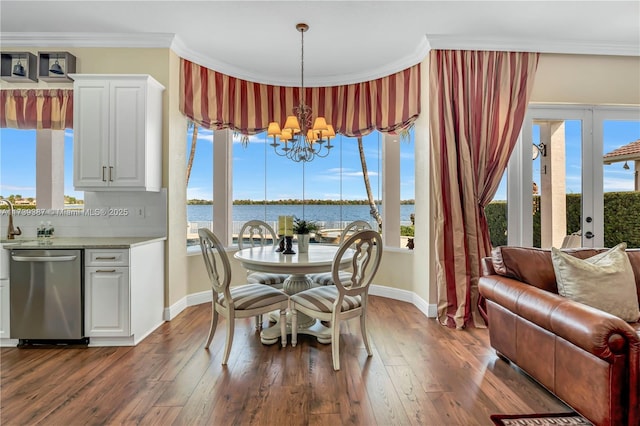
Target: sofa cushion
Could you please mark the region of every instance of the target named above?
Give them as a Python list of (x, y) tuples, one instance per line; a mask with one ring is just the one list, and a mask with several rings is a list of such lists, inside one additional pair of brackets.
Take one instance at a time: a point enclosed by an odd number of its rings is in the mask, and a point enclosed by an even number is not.
[[(494, 270), (497, 274), (521, 281), (550, 292), (558, 293), (555, 274), (551, 258), (551, 254), (549, 249), (544, 249), (528, 247), (506, 246), (499, 246), (492, 249), (492, 261)], [(565, 252), (582, 259), (594, 256), (603, 250), (589, 249), (570, 249)]]
[(567, 254), (556, 248), (551, 248), (551, 256), (557, 282), (559, 294), (570, 299), (596, 308), (609, 313), (629, 322), (636, 322), (640, 317), (640, 312), (634, 274), (630, 261), (625, 251), (627, 243), (621, 243), (607, 251), (583, 260)]
[(640, 302), (640, 248), (633, 249), (627, 249), (627, 254), (631, 263), (634, 273), (636, 280), (636, 284), (638, 299)]

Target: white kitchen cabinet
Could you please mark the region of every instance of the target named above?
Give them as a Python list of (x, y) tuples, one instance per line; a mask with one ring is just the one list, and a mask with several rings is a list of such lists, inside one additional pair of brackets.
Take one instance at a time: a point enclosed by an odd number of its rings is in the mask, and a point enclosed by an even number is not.
[(98, 267), (88, 265), (85, 269), (85, 336), (90, 337), (125, 337), (130, 335), (130, 320), (129, 267), (102, 266)]
[(90, 338), (89, 346), (118, 346), (135, 345), (164, 322), (164, 241), (156, 241), (151, 243), (133, 246), (129, 249), (85, 249), (84, 255), (85, 263), (85, 335)]
[(162, 153), (162, 94), (164, 87), (149, 75), (127, 75), (71, 74), (74, 81), (74, 187), (79, 190), (95, 191), (126, 190), (159, 191), (161, 187)]

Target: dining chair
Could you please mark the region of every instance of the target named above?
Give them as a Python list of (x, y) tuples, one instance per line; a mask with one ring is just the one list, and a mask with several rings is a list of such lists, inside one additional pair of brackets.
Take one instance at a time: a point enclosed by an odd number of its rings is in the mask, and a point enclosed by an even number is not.
[[(278, 244), (277, 234), (269, 224), (261, 220), (251, 220), (243, 224), (238, 234), (238, 248), (241, 250), (250, 247), (261, 247), (272, 246), (276, 248)], [(285, 280), (288, 278), (288, 274), (267, 273), (252, 271), (247, 271), (247, 281), (250, 283), (256, 283), (269, 285), (281, 289)]]
[[(270, 246), (277, 247), (278, 243), (277, 235), (273, 229), (267, 222), (260, 220), (250, 220), (243, 224), (238, 234), (238, 249), (253, 247), (265, 247)], [(272, 286), (279, 289), (283, 289), (284, 281), (290, 276), (286, 274), (268, 273), (247, 270), (247, 282)], [(262, 315), (258, 315), (255, 322), (256, 330), (262, 329), (263, 318)]]
[[(339, 344), (341, 321), (359, 317), (362, 337), (368, 356), (372, 356), (366, 325), (366, 318), (369, 287), (379, 267), (383, 250), (382, 240), (379, 233), (373, 230), (363, 230), (355, 233), (349, 237), (342, 243), (334, 257), (332, 269), (335, 285), (329, 286), (315, 287), (290, 296), (290, 306), (292, 321), (292, 347), (297, 345), (297, 316), (299, 312), (322, 321), (328, 321), (330, 325), (333, 367), (336, 371), (340, 369)], [(339, 278), (341, 261), (349, 250), (353, 250), (353, 257), (350, 263), (352, 270), (349, 280), (344, 281)]]
[(236, 287), (230, 288), (231, 276), (231, 267), (226, 251), (216, 236), (209, 229), (201, 228), (198, 231), (201, 250), (212, 288), (212, 313), (210, 330), (204, 347), (208, 350), (216, 330), (219, 314), (227, 319), (227, 334), (222, 364), (226, 366), (233, 342), (235, 319), (254, 317), (276, 310), (280, 312), (280, 329), (282, 346), (285, 347), (287, 342), (286, 317), (286, 311), (288, 307), (288, 295), (281, 290), (261, 284), (250, 283)]
[[(371, 225), (367, 221), (361, 220), (357, 220), (349, 223), (342, 231), (338, 242), (341, 243), (349, 236), (353, 233), (360, 230), (372, 229)], [(319, 286), (334, 285), (332, 272), (321, 272), (323, 273), (310, 274), (309, 277), (313, 284), (311, 285)], [(348, 280), (350, 276), (350, 273), (346, 271), (341, 271), (340, 274), (341, 279)]]

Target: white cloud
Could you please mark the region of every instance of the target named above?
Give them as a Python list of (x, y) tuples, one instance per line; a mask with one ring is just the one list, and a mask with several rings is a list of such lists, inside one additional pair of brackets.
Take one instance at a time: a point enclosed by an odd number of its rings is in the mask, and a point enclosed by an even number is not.
[[(18, 194), (22, 192), (35, 192), (35, 187), (31, 186), (27, 186), (7, 185), (0, 185), (0, 192), (3, 192), (8, 191), (12, 193), (16, 193)], [(20, 194), (23, 195), (25, 194)]]
[(211, 200), (213, 195), (211, 191), (206, 189), (207, 188), (195, 187), (191, 187), (187, 188), (187, 199), (198, 199)]
[[(212, 143), (214, 138), (214, 131), (207, 129), (201, 129), (201, 127), (198, 131), (198, 141), (207, 141)], [(250, 135), (248, 137), (249, 143), (258, 144), (263, 143), (267, 140), (265, 138), (259, 135)], [(241, 144), (244, 136), (240, 134), (233, 134), (233, 140), (232, 138), (234, 144)], [(189, 132), (187, 134), (187, 140), (190, 142), (193, 133)]]
[[(265, 138), (258, 135), (249, 135), (248, 138), (248, 143), (251, 144), (263, 144), (267, 141), (266, 140)], [(236, 144), (242, 144), (245, 137), (244, 135), (237, 134), (233, 134), (233, 143)]]
[[(205, 134), (204, 134), (200, 132), (198, 134), (197, 140), (200, 141), (205, 141), (211, 143), (213, 143), (213, 133)], [(191, 137), (189, 134), (188, 140), (189, 144), (191, 140)]]
[(611, 192), (634, 191), (634, 184), (633, 179), (625, 178), (627, 179), (621, 178), (616, 178), (606, 177), (603, 184), (604, 192)]
[(406, 187), (413, 188), (415, 185), (415, 180), (413, 179), (403, 179), (401, 182), (401, 187)]
[(415, 157), (414, 153), (405, 152), (401, 152), (400, 155), (400, 159), (403, 160), (414, 160), (415, 158)]
[[(342, 176), (342, 178), (362, 178), (363, 174), (362, 170), (359, 170), (351, 168), (341, 168), (332, 168), (325, 170), (322, 174), (317, 176), (322, 180), (340, 180)], [(379, 176), (379, 172), (374, 170), (368, 170), (368, 175), (370, 178)]]

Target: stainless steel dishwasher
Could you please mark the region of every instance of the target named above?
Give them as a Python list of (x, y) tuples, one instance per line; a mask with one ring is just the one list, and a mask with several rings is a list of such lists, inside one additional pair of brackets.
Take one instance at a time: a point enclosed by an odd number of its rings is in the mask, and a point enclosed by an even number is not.
[(12, 249), (10, 260), (10, 313), (11, 327), (10, 338), (19, 339), (21, 344), (38, 343), (85, 343), (89, 340), (84, 338), (83, 267), (82, 250), (45, 249)]

